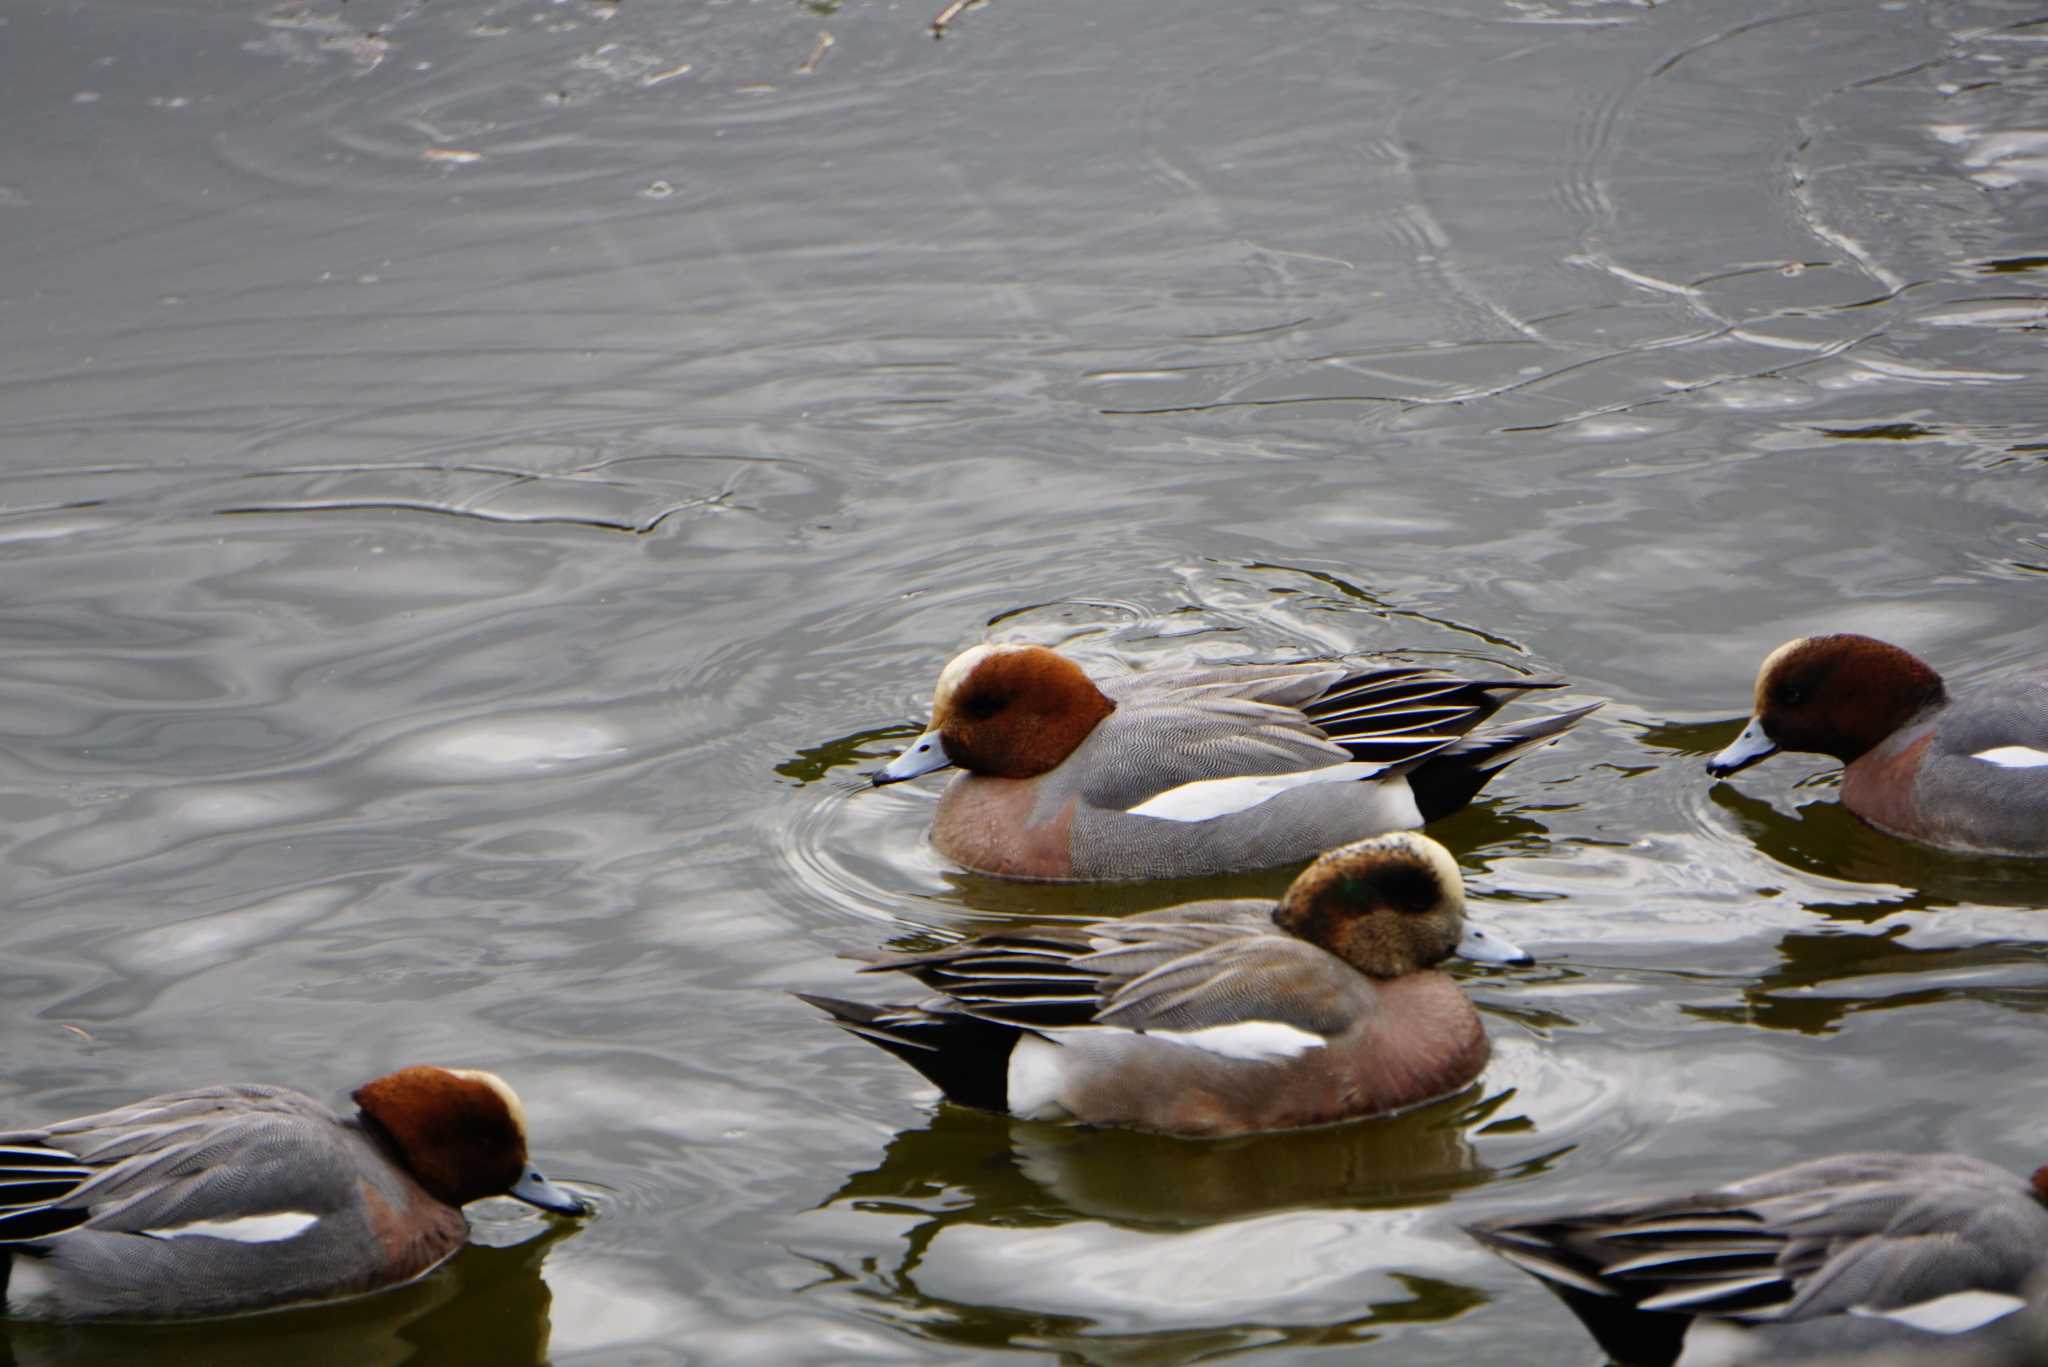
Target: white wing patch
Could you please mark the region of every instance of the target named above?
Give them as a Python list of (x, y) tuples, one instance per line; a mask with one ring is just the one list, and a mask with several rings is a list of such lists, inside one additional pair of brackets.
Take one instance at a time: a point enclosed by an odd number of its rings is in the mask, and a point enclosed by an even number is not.
[(1234, 1059), (1249, 1061), (1296, 1058), (1310, 1050), (1324, 1047), (1327, 1042), (1322, 1036), (1295, 1026), (1279, 1022), (1255, 1020), (1207, 1027), (1190, 1031), (1152, 1029), (1144, 1032), (1146, 1036)]
[(2016, 768), (2028, 768), (2048, 766), (2048, 752), (2023, 745), (2007, 745), (1975, 753), (1972, 758), (2003, 767)]
[[(1049, 1121), (1070, 1120), (1073, 1114), (1063, 1102), (1070, 1068), (1095, 1069), (1117, 1066), (1115, 1056), (1105, 1057), (1105, 1050), (1114, 1050), (1117, 1040), (1149, 1039), (1241, 1061), (1262, 1061), (1294, 1058), (1328, 1044), (1323, 1036), (1282, 1022), (1248, 1021), (1184, 1031), (1151, 1029), (1140, 1032), (1119, 1027), (1092, 1025), (1049, 1031), (1044, 1035), (1027, 1031), (1017, 1037), (1008, 1062), (1005, 1094), (1009, 1112), (1020, 1118)], [(1072, 1049), (1062, 1043), (1063, 1038), (1075, 1042)]]
[[(1386, 765), (1360, 761), (1345, 761), (1323, 767), (1275, 775), (1246, 775), (1193, 781), (1160, 793), (1129, 809), (1134, 814), (1172, 821), (1197, 822), (1246, 810), (1263, 803), (1285, 791), (1311, 784), (1366, 781), (1386, 771)], [(1414, 820), (1406, 824), (1420, 825), (1419, 810)]]
[(319, 1216), (303, 1211), (285, 1211), (223, 1220), (199, 1220), (162, 1228), (139, 1231), (142, 1236), (161, 1239), (201, 1236), (247, 1243), (277, 1242), (293, 1238), (318, 1222)]
[(1977, 1329), (2022, 1309), (2026, 1303), (2020, 1296), (1977, 1290), (1964, 1290), (1911, 1305), (1883, 1310), (1860, 1306), (1852, 1307), (1850, 1313), (1854, 1316), (1892, 1320), (1926, 1332), (1957, 1334)]

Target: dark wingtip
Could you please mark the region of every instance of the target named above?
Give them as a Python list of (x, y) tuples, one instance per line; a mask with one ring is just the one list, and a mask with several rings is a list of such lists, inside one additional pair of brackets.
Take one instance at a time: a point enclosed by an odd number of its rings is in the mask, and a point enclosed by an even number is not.
[(862, 1004), (841, 999), (792, 990), (791, 995), (806, 1004), (831, 1016), (836, 1020), (864, 1020), (871, 1014), (872, 1008), (864, 1008)]
[(1496, 1221), (1477, 1221), (1459, 1226), (1467, 1236), (1489, 1249), (1496, 1247), (1503, 1237), (1498, 1231)]

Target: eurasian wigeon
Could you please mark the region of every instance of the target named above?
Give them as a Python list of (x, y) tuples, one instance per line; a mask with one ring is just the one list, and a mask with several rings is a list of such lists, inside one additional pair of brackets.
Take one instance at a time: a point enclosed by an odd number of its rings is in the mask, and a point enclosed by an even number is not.
[(2048, 1266), (2048, 1168), (2026, 1180), (1975, 1159), (1953, 1154), (1860, 1153), (1807, 1162), (1689, 1196), (1625, 1204), (1588, 1213), (1501, 1220), (1471, 1227), (1475, 1238), (1558, 1294), (1614, 1360), (1637, 1367), (1687, 1363), (1779, 1363), (1894, 1346), (1996, 1347), (2002, 1334), (2022, 1332), (2034, 1316), (2018, 1316), (2030, 1278)]
[(903, 1058), (956, 1102), (1028, 1118), (1212, 1136), (1307, 1126), (1406, 1108), (1458, 1091), (1477, 1077), (1490, 1051), (1478, 1014), (1454, 980), (1434, 967), (1453, 953), (1490, 962), (1527, 962), (1514, 945), (1464, 922), (1462, 880), (1443, 846), (1419, 834), (1402, 831), (1328, 851), (1299, 875), (1278, 904), (1243, 899), (1203, 901), (1107, 921), (1019, 927), (925, 953), (873, 956), (867, 971), (905, 971), (940, 995), (914, 1006), (879, 1006), (803, 994), (844, 1028)]
[(1756, 680), (1754, 714), (1737, 739), (1707, 762), (1708, 773), (1725, 778), (1781, 750), (1827, 754), (1845, 763), (1841, 799), (1856, 816), (1881, 830), (1927, 844), (1965, 851), (2048, 856), (2048, 669), (2036, 668), (1976, 687), (1953, 699), (1933, 668), (1900, 647), (1862, 635), (1839, 634), (1791, 640), (1767, 656)]
[(547, 1211), (582, 1216), (588, 1208), (528, 1164), (523, 1106), (508, 1085), (488, 1072), (420, 1066), (381, 1076), (352, 1093), (358, 1112), (345, 1118), (300, 1092), (271, 1086), (225, 1085), (162, 1095), (111, 1111), (0, 1135), (0, 1304), (9, 1316), (64, 1320), (165, 1319), (226, 1315), (362, 1293), (415, 1280), (460, 1249), (469, 1230), (459, 1206), (485, 1196), (508, 1195)]
[(1499, 769), (1568, 729), (1599, 703), (1468, 736), (1515, 692), (1561, 687), (1558, 679), (1467, 679), (1416, 666), (1359, 672), (1341, 663), (1233, 665), (1092, 679), (1074, 661), (1040, 645), (984, 644), (955, 657), (938, 678), (929, 729), (871, 779), (885, 785), (956, 764), (961, 770), (940, 799), (931, 834), (934, 847), (969, 870), (1028, 880), (1114, 881), (1206, 875), (1299, 862), (1348, 841), (1423, 824), (1462, 808)]

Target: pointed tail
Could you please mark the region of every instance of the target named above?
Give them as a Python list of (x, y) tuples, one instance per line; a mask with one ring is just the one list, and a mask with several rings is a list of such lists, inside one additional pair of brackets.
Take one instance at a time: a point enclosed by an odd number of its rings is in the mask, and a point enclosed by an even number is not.
[(798, 992), (792, 995), (828, 1014), (838, 1026), (883, 1048), (913, 1067), (956, 1103), (997, 1111), (1006, 1111), (1009, 1056), (1021, 1029), (971, 1016), (904, 1006), (875, 1005)]
[(1509, 764), (1563, 734), (1604, 703), (1596, 702), (1577, 708), (1474, 733), (1431, 755), (1406, 775), (1424, 822), (1433, 821), (1463, 808), (1494, 775)]

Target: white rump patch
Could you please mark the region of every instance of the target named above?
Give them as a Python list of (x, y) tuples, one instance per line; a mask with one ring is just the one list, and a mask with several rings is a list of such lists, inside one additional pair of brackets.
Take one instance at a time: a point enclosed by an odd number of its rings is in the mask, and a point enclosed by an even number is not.
[(1994, 1322), (2023, 1308), (2025, 1300), (2017, 1295), (1967, 1289), (1903, 1307), (1881, 1310), (1863, 1306), (1852, 1307), (1850, 1313), (1859, 1317), (1892, 1320), (1923, 1331), (1944, 1334), (1961, 1334)]
[(2024, 768), (2048, 766), (2048, 752), (2022, 745), (2007, 745), (1975, 753), (1972, 758), (2003, 767)]
[(1072, 1115), (1060, 1101), (1067, 1061), (1059, 1044), (1035, 1034), (1024, 1032), (1019, 1035), (1011, 1051), (1006, 1078), (1006, 1095), (1010, 1113), (1024, 1119), (1055, 1121), (1070, 1119)]
[(0, 1298), (0, 1305), (9, 1315), (28, 1315), (38, 1313), (41, 1308), (39, 1303), (54, 1298), (55, 1285), (42, 1265), (43, 1259), (8, 1253), (0, 1248), (0, 1259), (7, 1259), (5, 1295)]
[[(1276, 775), (1248, 775), (1192, 781), (1161, 793), (1129, 809), (1135, 815), (1183, 822), (1197, 822), (1251, 809), (1286, 791), (1312, 784), (1367, 781), (1385, 772), (1387, 765), (1358, 761), (1346, 761), (1318, 768)], [(1398, 829), (1421, 824), (1420, 814), (1405, 784), (1382, 787), (1378, 793), (1391, 808), (1385, 829)]]
[(1672, 1367), (1734, 1367), (1745, 1362), (1753, 1362), (1751, 1336), (1746, 1329), (1728, 1321), (1709, 1319), (1693, 1319), (1683, 1336), (1681, 1352)]
[(1152, 1029), (1144, 1032), (1147, 1037), (1174, 1043), (1233, 1059), (1255, 1061), (1298, 1057), (1310, 1050), (1324, 1047), (1327, 1042), (1322, 1036), (1285, 1023), (1254, 1020), (1185, 1031)]
[(247, 1243), (264, 1243), (284, 1241), (294, 1237), (316, 1224), (320, 1217), (304, 1211), (285, 1211), (223, 1220), (200, 1220), (163, 1228), (140, 1231), (143, 1236), (165, 1240), (185, 1237), (202, 1236)]

